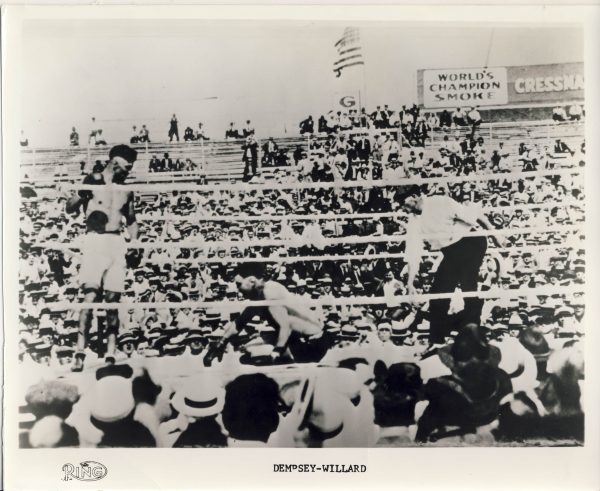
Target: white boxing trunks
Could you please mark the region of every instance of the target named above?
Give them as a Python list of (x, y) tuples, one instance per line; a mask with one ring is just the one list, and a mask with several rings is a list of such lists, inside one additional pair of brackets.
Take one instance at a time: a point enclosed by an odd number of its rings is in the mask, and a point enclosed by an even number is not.
[(97, 288), (101, 287), (106, 291), (120, 293), (124, 292), (126, 273), (126, 261), (125, 257), (127, 250), (126, 242), (123, 236), (119, 234), (105, 233), (101, 234), (88, 232), (83, 241), (80, 274), (80, 284), (88, 288)]

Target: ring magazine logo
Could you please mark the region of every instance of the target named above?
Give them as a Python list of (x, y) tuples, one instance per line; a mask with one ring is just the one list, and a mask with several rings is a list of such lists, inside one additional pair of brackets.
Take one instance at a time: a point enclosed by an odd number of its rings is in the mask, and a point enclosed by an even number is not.
[(104, 478), (107, 474), (107, 468), (103, 464), (93, 461), (83, 461), (78, 466), (68, 463), (62, 466), (63, 476), (62, 481), (69, 481), (73, 479), (81, 481), (96, 481)]

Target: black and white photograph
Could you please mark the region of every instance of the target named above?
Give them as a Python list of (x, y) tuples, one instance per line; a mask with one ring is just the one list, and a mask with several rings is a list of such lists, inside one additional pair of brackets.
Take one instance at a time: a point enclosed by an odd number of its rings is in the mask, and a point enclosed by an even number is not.
[[(354, 20), (32, 19), (21, 24), (18, 112), (18, 161), (3, 162), (18, 174), (18, 231), (18, 252), (4, 260), (18, 265), (18, 311), (5, 349), (19, 355), (10, 372), (18, 421), (7, 420), (22, 451), (80, 449), (60, 470), (62, 481), (95, 480), (107, 474), (102, 461), (83, 461), (91, 449), (212, 449), (227, 460), (227, 448), (371, 449), (481, 447), (582, 447), (586, 446), (585, 363), (587, 303), (586, 194), (595, 192), (586, 176), (586, 128), (588, 115), (583, 25), (574, 23), (439, 23)], [(337, 472), (364, 472), (359, 464)]]

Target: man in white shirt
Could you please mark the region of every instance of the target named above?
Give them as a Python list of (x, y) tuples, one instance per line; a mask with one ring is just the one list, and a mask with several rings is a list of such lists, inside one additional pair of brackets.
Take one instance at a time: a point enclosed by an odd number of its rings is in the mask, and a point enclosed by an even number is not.
[[(414, 280), (420, 264), (424, 238), (430, 243), (432, 251), (439, 250), (443, 256), (435, 274), (434, 280), (429, 293), (452, 293), (459, 284), (463, 292), (473, 291), (477, 289), (479, 272), (487, 247), (487, 240), (485, 236), (464, 236), (479, 225), (485, 230), (494, 228), (480, 208), (471, 206), (467, 207), (446, 196), (423, 196), (416, 186), (404, 200), (404, 207), (416, 214), (407, 227), (406, 251), (408, 264), (408, 294), (415, 294)], [(430, 300), (430, 344), (442, 343), (453, 329), (448, 314), (450, 298)], [(464, 298), (463, 325), (472, 322), (479, 324), (483, 302), (478, 298)]]
[(577, 120), (577, 121), (581, 120), (582, 114), (582, 109), (580, 105), (576, 103), (574, 103), (574, 104), (570, 106), (568, 111), (569, 119), (573, 121), (573, 120)]
[(465, 116), (466, 116), (464, 111), (462, 108), (458, 107), (452, 114), (452, 121), (455, 126), (465, 126), (467, 123)]
[(472, 137), (474, 137), (476, 131), (479, 127), (481, 124), (482, 120), (481, 115), (477, 107), (472, 107), (470, 111), (468, 112), (467, 117), (468, 122), (472, 127)]

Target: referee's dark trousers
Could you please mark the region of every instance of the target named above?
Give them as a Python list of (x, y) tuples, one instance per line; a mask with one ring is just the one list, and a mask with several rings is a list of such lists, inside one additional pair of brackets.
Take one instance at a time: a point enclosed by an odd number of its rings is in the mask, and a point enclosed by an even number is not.
[[(441, 249), (443, 257), (436, 272), (430, 293), (453, 293), (458, 285), (463, 292), (476, 291), (478, 282), (479, 272), (487, 247), (487, 237), (466, 237)], [(443, 343), (445, 338), (453, 329), (448, 314), (451, 298), (430, 300), (430, 343)], [(464, 298), (463, 325), (472, 322), (479, 324), (483, 303), (480, 298)]]

